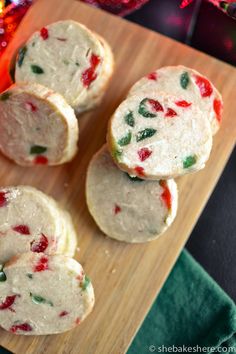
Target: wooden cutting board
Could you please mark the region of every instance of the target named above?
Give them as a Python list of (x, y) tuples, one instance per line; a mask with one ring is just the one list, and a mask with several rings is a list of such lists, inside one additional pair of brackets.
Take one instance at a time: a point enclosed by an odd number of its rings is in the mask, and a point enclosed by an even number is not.
[[(80, 251), (76, 258), (81, 262), (92, 279), (95, 288), (96, 304), (93, 313), (76, 329), (64, 334), (38, 337), (15, 336), (0, 329), (0, 344), (15, 353), (34, 354), (42, 353), (55, 354), (124, 354), (167, 277), (190, 234), (222, 171), (234, 145), (236, 134), (235, 114), (236, 110), (235, 90), (236, 71), (233, 67), (165, 37), (83, 4), (77, 1), (61, 0), (38, 0), (25, 17), (13, 41), (10, 45), (1, 63), (2, 70), (14, 51), (33, 31), (54, 21), (71, 18), (80, 21), (106, 38), (113, 48), (116, 61), (116, 70), (102, 105), (79, 119), (80, 127), (79, 153), (71, 163), (58, 167), (45, 167), (25, 168), (17, 166), (0, 155), (0, 185), (12, 185), (27, 184), (38, 188), (54, 197), (71, 212), (78, 231)], [(214, 147), (209, 161), (203, 171), (177, 180), (179, 191), (179, 210), (176, 220), (169, 230), (160, 239), (148, 244), (132, 245), (117, 242), (103, 236), (89, 215), (85, 202), (84, 188), (86, 171), (89, 160), (105, 141), (107, 122), (110, 116), (125, 95), (130, 86), (143, 75), (161, 66), (182, 64), (195, 68), (208, 76), (223, 94), (225, 105), (222, 128), (214, 139)], [(0, 86), (7, 85), (3, 70), (0, 76)]]

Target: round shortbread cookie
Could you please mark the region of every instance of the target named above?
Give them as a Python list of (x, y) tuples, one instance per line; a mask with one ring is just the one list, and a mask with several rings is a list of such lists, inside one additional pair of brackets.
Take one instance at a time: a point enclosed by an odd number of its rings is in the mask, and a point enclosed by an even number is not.
[(210, 121), (212, 132), (213, 135), (218, 131), (222, 119), (223, 103), (222, 98), (219, 92), (211, 82), (204, 76), (195, 70), (180, 65), (178, 66), (170, 66), (161, 68), (149, 74), (138, 81), (133, 85), (129, 92), (129, 95), (138, 94), (139, 92), (148, 90), (154, 91), (156, 90), (161, 91), (178, 96), (182, 101), (186, 100), (186, 101), (196, 105), (203, 111)]
[(122, 102), (113, 115), (110, 120), (107, 139), (109, 148), (115, 161), (120, 168), (131, 175), (135, 175), (145, 179), (154, 179), (171, 178), (202, 169), (209, 157), (212, 145), (212, 135), (209, 121), (201, 110), (195, 105), (190, 102), (184, 101), (184, 105), (181, 98), (160, 92), (155, 92), (149, 91), (130, 96), (126, 100)]
[(4, 263), (9, 260), (12, 256), (29, 251), (36, 252), (43, 252), (47, 254), (62, 253), (67, 253), (68, 241), (68, 233), (72, 234), (72, 244), (68, 250), (68, 255), (72, 255), (76, 248), (74, 238), (75, 231), (73, 227), (72, 222), (68, 214), (61, 210), (53, 199), (40, 191), (28, 186), (20, 186), (16, 187), (8, 187), (0, 189), (0, 264)]
[(36, 82), (50, 88), (64, 96), (67, 102), (78, 111), (80, 110), (79, 106), (81, 105), (81, 110), (85, 109), (84, 105), (86, 105), (87, 95), (92, 95), (98, 91), (102, 85), (101, 82), (107, 82), (107, 76), (103, 74), (107, 67), (107, 60), (105, 60), (105, 49), (96, 35), (83, 25), (71, 20), (66, 20), (53, 23), (34, 33), (19, 52), (16, 64), (15, 77), (16, 82), (20, 82), (24, 81), (31, 82)]
[(15, 334), (28, 335), (45, 335), (64, 332), (73, 328), (79, 324), (92, 310), (94, 303), (94, 291), (90, 279), (85, 275), (82, 267), (78, 262), (71, 258), (61, 255), (48, 256), (42, 253), (25, 253), (13, 259), (4, 266), (0, 272), (0, 326), (8, 331)]
[(71, 160), (77, 152), (78, 130), (78, 122), (72, 108), (66, 102), (62, 96), (38, 84), (22, 84), (12, 86), (6, 91), (0, 95), (0, 149), (4, 155), (13, 160), (18, 164), (27, 166), (39, 164), (56, 165), (64, 163)]
[(86, 193), (87, 203), (90, 213), (101, 230), (109, 237), (122, 241), (136, 243), (146, 242), (155, 239), (167, 229), (171, 224), (176, 216), (178, 196), (176, 184), (174, 180), (147, 181), (137, 178), (133, 178), (126, 173), (120, 170), (114, 163), (107, 149), (104, 145), (92, 159), (88, 168), (86, 184)]

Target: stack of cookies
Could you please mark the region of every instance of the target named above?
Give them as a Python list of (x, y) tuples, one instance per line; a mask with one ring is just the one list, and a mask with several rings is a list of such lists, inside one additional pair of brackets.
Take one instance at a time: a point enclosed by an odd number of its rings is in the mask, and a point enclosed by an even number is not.
[(55, 165), (61, 164), (71, 160), (76, 155), (79, 130), (78, 123), (75, 115), (96, 107), (101, 101), (113, 72), (114, 61), (112, 52), (105, 40), (81, 24), (71, 20), (66, 20), (51, 24), (34, 33), (24, 46), (19, 50), (15, 65), (14, 76), (15, 84), (0, 95), (0, 128), (1, 132), (0, 143), (0, 149), (4, 155), (21, 165), (29, 166), (38, 164)]
[(143, 242), (155, 239), (167, 229), (174, 219), (177, 211), (177, 188), (174, 178), (203, 169), (210, 155), (212, 144), (212, 135), (216, 133), (220, 126), (223, 104), (221, 96), (212, 83), (205, 77), (196, 71), (182, 66), (175, 67), (165, 67), (149, 74), (137, 82), (130, 90), (128, 96), (120, 105), (111, 117), (108, 128), (107, 143), (93, 158), (88, 169), (86, 189), (87, 203), (91, 214), (102, 231), (107, 235), (118, 240), (129, 242)]
[(78, 325), (92, 310), (94, 303), (94, 294), (92, 285), (89, 279), (85, 274), (81, 265), (73, 258), (77, 244), (77, 236), (70, 215), (65, 211), (51, 198), (34, 188), (25, 186), (0, 188), (0, 300), (0, 326), (14, 334), (35, 335), (50, 334), (64, 332)]

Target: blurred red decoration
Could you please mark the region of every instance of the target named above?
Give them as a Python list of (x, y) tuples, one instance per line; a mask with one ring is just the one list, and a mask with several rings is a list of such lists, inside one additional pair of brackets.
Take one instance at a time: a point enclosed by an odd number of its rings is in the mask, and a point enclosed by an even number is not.
[[(219, 0), (207, 0), (216, 6), (228, 15), (234, 19), (236, 19), (236, 1), (234, 0), (225, 0), (227, 1)], [(184, 8), (194, 1), (195, 0), (182, 0), (180, 4), (180, 8)]]
[(4, 6), (5, 3), (4, 0), (0, 0), (0, 56), (2, 55), (8, 44), (12, 38), (21, 20), (25, 14), (32, 3), (32, 1), (30, 0), (23, 0), (15, 1), (11, 4), (5, 7)]
[(117, 15), (124, 16), (132, 12), (133, 11), (138, 9), (143, 5), (149, 1), (150, 0), (80, 0), (82, 1), (103, 9)]
[(182, 0), (181, 5), (180, 3), (180, 8), (184, 8), (190, 4), (193, 0)]

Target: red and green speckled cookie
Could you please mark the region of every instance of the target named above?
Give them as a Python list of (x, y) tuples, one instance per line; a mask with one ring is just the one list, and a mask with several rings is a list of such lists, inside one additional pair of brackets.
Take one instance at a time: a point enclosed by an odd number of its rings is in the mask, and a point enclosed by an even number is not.
[(92, 159), (87, 172), (86, 191), (87, 205), (92, 216), (99, 227), (107, 236), (122, 241), (133, 243), (147, 242), (157, 238), (161, 234), (170, 226), (176, 216), (178, 196), (176, 183), (172, 179), (156, 181), (146, 181), (136, 177), (132, 177), (119, 169), (113, 161), (108, 151), (107, 146), (103, 146)]
[(94, 291), (90, 279), (85, 275), (82, 267), (78, 262), (71, 258), (61, 255), (46, 255), (42, 253), (25, 253), (13, 259), (4, 266), (0, 272), (0, 326), (11, 333), (23, 335), (45, 335), (64, 332), (69, 330), (80, 324), (91, 311), (94, 304)]
[(40, 191), (34, 188), (26, 186), (19, 186), (17, 187), (8, 187), (0, 189), (0, 265), (6, 262), (12, 257), (18, 254), (30, 251), (35, 253), (42, 252), (46, 254), (54, 254), (63, 253), (69, 256), (73, 256), (75, 252), (77, 241), (76, 233), (70, 216), (66, 211), (62, 210), (54, 200)]
[(103, 96), (107, 85), (113, 72), (113, 56), (110, 48), (103, 38), (102, 39), (83, 25), (77, 22), (70, 20), (66, 20), (53, 23), (34, 33), (20, 50), (16, 61), (15, 78), (16, 82), (20, 82), (25, 81), (31, 83), (38, 83), (47, 87), (61, 94), (66, 100), (76, 111), (81, 112), (91, 108), (99, 103), (99, 99)]
[(151, 90), (164, 91), (164, 92), (178, 96), (180, 101), (186, 101), (199, 107), (203, 111), (210, 122), (212, 131), (214, 135), (219, 129), (222, 118), (223, 102), (220, 93), (210, 81), (210, 80), (195, 70), (179, 65), (181, 66), (170, 66), (161, 68), (147, 75), (135, 83), (129, 91), (129, 95), (137, 94), (142, 91)]
[(0, 149), (3, 154), (15, 162), (20, 165), (31, 166), (40, 164), (49, 165), (58, 165), (69, 161), (76, 155), (79, 130), (77, 120), (73, 110), (67, 103), (62, 96), (41, 85), (35, 84), (14, 84), (6, 91), (0, 95), (0, 129), (1, 133), (0, 144)]
[(130, 96), (119, 106), (111, 118), (109, 123), (107, 139), (109, 149), (115, 161), (120, 168), (131, 175), (138, 176), (145, 179), (156, 179), (171, 178), (179, 176), (202, 169), (209, 157), (212, 145), (212, 136), (210, 124), (203, 111), (198, 108), (193, 102), (184, 100), (180, 97), (158, 92), (149, 91)]

